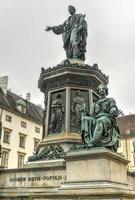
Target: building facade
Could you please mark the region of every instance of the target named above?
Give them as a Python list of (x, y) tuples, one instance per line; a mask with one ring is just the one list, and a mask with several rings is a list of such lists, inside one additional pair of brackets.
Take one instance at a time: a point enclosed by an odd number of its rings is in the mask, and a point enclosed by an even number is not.
[(131, 171), (135, 171), (135, 114), (131, 114), (129, 115), (121, 117), (118, 117), (118, 122), (120, 129), (121, 136), (119, 137), (121, 138), (120, 142), (120, 146), (118, 150), (118, 152), (122, 154), (124, 156), (130, 161), (128, 166)]
[(1, 142), (2, 147), (1, 166), (5, 168), (19, 168), (23, 167), (23, 165), (27, 160), (29, 156), (33, 154), (36, 150), (38, 144), (42, 138), (43, 114), (43, 109), (39, 106), (38, 106), (23, 98), (7, 90), (7, 91), (0, 88), (0, 114), (2, 123), (2, 127)]

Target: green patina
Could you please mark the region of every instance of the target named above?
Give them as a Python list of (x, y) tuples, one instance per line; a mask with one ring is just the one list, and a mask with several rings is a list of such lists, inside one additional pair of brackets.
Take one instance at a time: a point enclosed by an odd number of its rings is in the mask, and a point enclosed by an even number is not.
[(117, 108), (115, 100), (112, 98), (108, 98), (106, 97), (108, 93), (108, 89), (105, 85), (101, 84), (100, 84), (97, 89), (100, 96), (100, 98), (93, 106), (93, 110), (90, 116), (86, 116), (82, 118), (82, 124), (81, 128), (82, 138), (84, 146), (89, 147), (106, 147), (113, 150), (117, 151), (117, 149), (119, 146), (119, 140), (120, 134), (118, 126), (116, 121), (116, 117), (119, 115), (118, 108)]

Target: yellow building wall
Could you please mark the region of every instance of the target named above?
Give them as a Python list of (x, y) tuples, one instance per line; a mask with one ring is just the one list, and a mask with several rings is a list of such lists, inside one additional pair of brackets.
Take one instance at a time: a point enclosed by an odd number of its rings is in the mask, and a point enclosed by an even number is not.
[[(9, 168), (17, 168), (18, 166), (18, 152), (26, 153), (25, 154), (25, 162), (26, 162), (29, 156), (33, 154), (34, 150), (34, 138), (41, 140), (42, 138), (42, 125), (39, 125), (39, 124), (24, 118), (18, 115), (5, 110), (3, 110), (2, 117), (2, 126), (9, 129), (13, 129), (12, 130), (10, 134), (10, 144), (4, 143), (3, 140), (4, 132), (2, 129), (2, 147), (10, 150), (9, 154), (8, 167)], [(19, 147), (19, 143), (20, 137), (19, 133), (25, 134), (26, 136), (25, 148)], [(9, 122), (5, 120), (6, 116), (7, 115), (8, 115), (12, 117), (12, 121), (10, 122)], [(23, 121), (27, 123), (27, 124), (26, 128), (21, 127), (21, 121)], [(39, 127), (40, 129), (40, 133), (35, 132), (35, 127)]]
[(134, 138), (122, 138), (120, 143), (121, 143), (119, 148), (118, 149), (118, 153), (121, 153), (128, 161), (129, 159), (129, 163), (128, 168), (134, 171), (135, 171), (135, 167), (134, 154), (133, 144)]

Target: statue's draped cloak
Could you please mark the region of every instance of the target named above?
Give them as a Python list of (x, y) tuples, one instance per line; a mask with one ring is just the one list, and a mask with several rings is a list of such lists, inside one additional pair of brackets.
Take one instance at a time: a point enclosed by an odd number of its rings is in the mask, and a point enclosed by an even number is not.
[(72, 58), (73, 56), (73, 49), (76, 45), (78, 48), (77, 53), (77, 57), (80, 59), (85, 60), (86, 45), (87, 31), (87, 24), (84, 18), (85, 16), (81, 14), (76, 14), (72, 16), (71, 16), (61, 25), (53, 27), (53, 32), (56, 34), (62, 34), (63, 41), (64, 45), (64, 48), (66, 52), (67, 58)]

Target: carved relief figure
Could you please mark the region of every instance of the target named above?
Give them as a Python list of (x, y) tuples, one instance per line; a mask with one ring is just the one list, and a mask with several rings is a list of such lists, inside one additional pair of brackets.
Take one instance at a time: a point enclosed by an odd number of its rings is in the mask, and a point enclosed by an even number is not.
[(117, 125), (116, 118), (119, 114), (117, 106), (115, 100), (112, 98), (108, 98), (106, 97), (108, 93), (108, 89), (105, 85), (101, 84), (100, 84), (97, 89), (100, 96), (100, 98), (93, 106), (93, 112), (90, 116), (86, 116), (82, 118), (82, 125), (81, 129), (82, 137), (84, 144), (85, 145), (89, 147), (95, 147), (93, 146), (100, 147), (106, 147), (116, 151), (119, 145), (119, 140), (120, 134), (119, 129)]
[(70, 15), (66, 21), (62, 24), (58, 26), (54, 26), (52, 27), (48, 26), (46, 27), (46, 31), (50, 31), (52, 30), (56, 35), (62, 34), (63, 41), (64, 45), (63, 46), (66, 52), (67, 59), (68, 58), (75, 58), (83, 60), (85, 60), (86, 45), (87, 31), (87, 24), (85, 20), (85, 15), (80, 14), (76, 14), (76, 10), (75, 7), (70, 5), (68, 8), (69, 13)]
[(59, 93), (57, 94), (56, 95), (53, 101), (52, 100), (51, 109), (51, 114), (49, 126), (49, 134), (56, 134), (61, 132), (62, 125), (63, 121), (63, 117), (64, 109), (62, 95)]
[(86, 115), (86, 109), (87, 111), (86, 106), (85, 99), (81, 96), (81, 92), (82, 91), (78, 90), (75, 92), (75, 96), (72, 100), (71, 109), (72, 117), (71, 122), (71, 126), (77, 127), (76, 128), (76, 130), (80, 130), (81, 121), (82, 117)]

